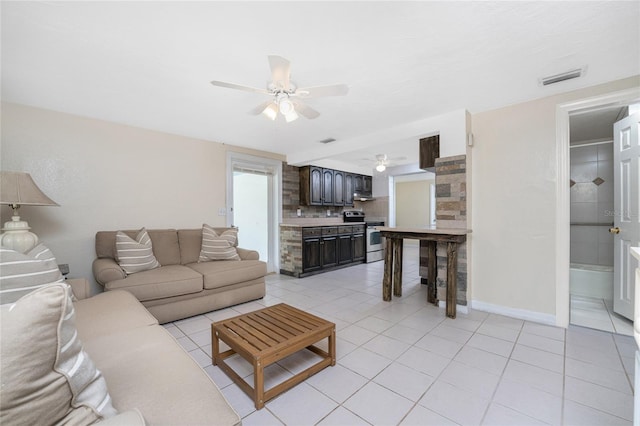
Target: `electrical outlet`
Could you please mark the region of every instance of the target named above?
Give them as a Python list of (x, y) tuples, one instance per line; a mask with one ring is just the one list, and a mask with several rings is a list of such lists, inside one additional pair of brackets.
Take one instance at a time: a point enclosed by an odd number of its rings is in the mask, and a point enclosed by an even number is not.
[(302, 212), (300, 208), (298, 208), (297, 211), (297, 217), (301, 217), (302, 216)]
[(219, 216), (226, 216), (226, 208), (219, 208), (218, 213)]

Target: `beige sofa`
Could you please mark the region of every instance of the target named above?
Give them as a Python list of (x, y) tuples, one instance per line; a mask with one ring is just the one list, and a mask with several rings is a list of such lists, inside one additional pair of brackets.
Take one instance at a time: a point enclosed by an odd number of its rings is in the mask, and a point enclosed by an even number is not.
[[(120, 414), (113, 418), (106, 419), (103, 423), (125, 425), (140, 424), (159, 425), (202, 425), (206, 424), (227, 425), (241, 425), (241, 420), (208, 375), (178, 343), (130, 293), (125, 291), (110, 291), (86, 298), (89, 292), (87, 280), (68, 280), (78, 300), (74, 304), (77, 331), (84, 348), (104, 377), (113, 406)], [(145, 421), (135, 416), (137, 411)]]
[[(116, 261), (115, 239), (116, 231), (101, 231), (96, 234), (95, 244), (97, 258), (93, 264), (93, 273), (96, 281), (108, 291), (115, 290), (126, 290), (135, 296), (161, 324), (264, 297), (265, 293), (265, 277), (267, 273), (266, 263), (259, 260), (258, 252), (236, 247), (240, 261), (210, 261), (198, 263), (202, 242), (202, 229), (164, 230), (147, 230), (152, 243), (153, 253), (162, 267), (128, 275), (120, 267)], [(125, 231), (130, 237), (135, 238), (137, 231)], [(220, 234), (230, 228), (213, 228)]]

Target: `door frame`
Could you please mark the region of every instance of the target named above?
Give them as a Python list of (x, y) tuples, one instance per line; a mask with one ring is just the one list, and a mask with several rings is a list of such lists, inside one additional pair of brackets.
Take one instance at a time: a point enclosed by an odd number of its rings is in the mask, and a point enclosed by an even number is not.
[(233, 169), (234, 165), (249, 165), (261, 169), (268, 169), (273, 171), (273, 177), (270, 179), (268, 201), (271, 219), (268, 228), (268, 253), (267, 272), (279, 272), (280, 263), (279, 248), (279, 226), (282, 216), (282, 176), (283, 172), (282, 161), (273, 159), (235, 152), (229, 151), (227, 154), (227, 163), (226, 167), (227, 171), (226, 200), (227, 209), (226, 222), (227, 226), (232, 226), (233, 214), (232, 210), (233, 204)]
[(596, 110), (616, 106), (625, 106), (640, 101), (640, 88), (633, 88), (560, 104), (556, 108), (556, 139), (557, 161), (556, 204), (557, 208), (556, 223), (556, 265), (556, 326), (568, 328), (570, 317), (570, 284), (569, 280), (570, 256), (570, 189), (568, 183), (570, 179), (570, 162), (569, 145), (570, 141), (569, 128), (569, 118), (571, 113), (588, 110)]

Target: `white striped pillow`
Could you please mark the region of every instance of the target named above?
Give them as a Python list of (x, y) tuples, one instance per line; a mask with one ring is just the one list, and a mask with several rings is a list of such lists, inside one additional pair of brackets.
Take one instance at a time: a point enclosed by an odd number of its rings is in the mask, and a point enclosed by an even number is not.
[(117, 260), (120, 266), (127, 274), (131, 274), (156, 268), (161, 266), (155, 257), (153, 253), (151, 240), (145, 228), (141, 228), (135, 240), (130, 237), (121, 231), (117, 231), (116, 236), (116, 250)]
[(38, 245), (26, 253), (21, 253), (11, 249), (0, 247), (0, 304), (13, 303), (26, 294), (47, 284), (64, 282), (64, 278), (60, 272), (55, 257), (49, 249), (42, 244)]
[(213, 260), (241, 260), (237, 253), (235, 246), (237, 245), (237, 229), (230, 229), (225, 231), (220, 235), (211, 227), (207, 224), (203, 224), (202, 237), (202, 244), (200, 256), (198, 262), (203, 262)]
[(2, 306), (0, 312), (3, 341), (0, 347), (0, 364), (2, 372), (2, 386), (0, 390), (0, 423), (5, 424), (42, 424), (44, 420), (51, 424), (91, 424), (106, 417), (117, 414), (107, 390), (107, 384), (102, 375), (83, 348), (77, 333), (74, 308), (71, 298), (71, 288), (64, 283), (44, 286), (24, 296), (14, 304)]

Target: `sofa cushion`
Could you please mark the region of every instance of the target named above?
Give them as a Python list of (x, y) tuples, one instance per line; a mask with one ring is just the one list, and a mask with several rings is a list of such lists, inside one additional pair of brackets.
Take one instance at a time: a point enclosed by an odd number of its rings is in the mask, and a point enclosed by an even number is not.
[[(209, 425), (213, 424), (228, 425), (240, 424), (240, 418), (227, 402), (220, 391), (210, 378), (187, 352), (178, 344), (173, 336), (161, 326), (143, 327), (108, 335), (87, 342), (86, 347), (103, 373), (109, 385), (114, 406), (120, 411), (138, 408), (149, 425)], [(113, 350), (116, 348), (126, 348), (126, 350)]]
[(121, 231), (116, 231), (116, 252), (118, 264), (128, 274), (132, 274), (160, 267), (160, 264), (154, 255), (151, 240), (145, 228), (142, 228), (137, 235), (135, 240)]
[(85, 344), (90, 339), (98, 338), (102, 336), (119, 332), (159, 324), (156, 319), (129, 291), (117, 290), (100, 293), (87, 299), (79, 300), (74, 303), (77, 318), (76, 325), (79, 334)]
[(123, 289), (132, 293), (138, 300), (143, 301), (163, 298), (198, 292), (203, 289), (203, 281), (202, 276), (190, 268), (180, 265), (169, 265), (147, 271), (140, 272), (129, 276), (127, 278), (109, 282), (105, 284), (105, 289), (110, 290)]
[[(192, 263), (198, 262), (202, 245), (202, 228), (198, 229), (183, 229), (177, 231), (179, 240), (181, 259), (181, 264), (186, 265)], [(220, 227), (213, 227), (214, 231), (219, 234), (234, 228)], [(236, 240), (236, 247), (237, 245), (237, 238)]]
[(89, 424), (106, 417), (118, 414), (111, 403), (106, 383), (102, 375), (84, 350), (76, 332), (74, 308), (71, 299), (71, 288), (64, 283), (47, 285), (30, 293), (11, 305), (5, 305), (0, 309), (2, 344), (0, 348), (0, 362), (2, 374), (2, 385), (0, 389), (0, 424), (42, 424), (44, 418), (51, 424)]
[(45, 285), (57, 282), (63, 282), (64, 279), (59, 269), (55, 258), (50, 250), (42, 244), (40, 244), (24, 254), (14, 250), (2, 247), (0, 249), (0, 304), (12, 303), (16, 301), (21, 297), (34, 290)]
[(241, 260), (237, 252), (235, 247), (237, 243), (237, 229), (229, 229), (219, 234), (214, 229), (208, 225), (204, 223), (202, 233), (202, 246), (198, 262), (203, 262), (213, 260), (237, 261)]
[(195, 263), (186, 265), (204, 276), (204, 289), (213, 289), (248, 281), (264, 277), (267, 273), (266, 263), (258, 260), (244, 260), (239, 262), (224, 262), (215, 261)]
[[(164, 266), (180, 264), (180, 246), (178, 241), (177, 230), (171, 229), (155, 230), (151, 229), (147, 231), (152, 242), (154, 255), (160, 264)], [(96, 254), (98, 258), (107, 258), (116, 259), (115, 242), (115, 236), (117, 231), (100, 231), (96, 233), (95, 242)], [(122, 231), (131, 238), (135, 238), (138, 232), (137, 230), (126, 230)]]

